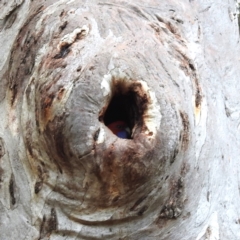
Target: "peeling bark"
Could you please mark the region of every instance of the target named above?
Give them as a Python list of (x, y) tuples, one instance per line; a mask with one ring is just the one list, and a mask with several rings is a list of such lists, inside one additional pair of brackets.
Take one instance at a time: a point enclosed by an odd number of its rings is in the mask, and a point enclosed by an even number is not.
[[(239, 79), (239, 31), (238, 20), (231, 17), (236, 8), (233, 0), (223, 4), (220, 0), (211, 3), (205, 0), (195, 1), (142, 1), (83, 1), (79, 0), (41, 1), (3, 1), (0, 6), (3, 10), (0, 14), (0, 55), (0, 108), (1, 114), (0, 135), (0, 230), (2, 239), (169, 239), (173, 240), (186, 239), (240, 239), (239, 194), (240, 112)], [(119, 119), (127, 124), (130, 136), (126, 139), (117, 137), (107, 126)]]

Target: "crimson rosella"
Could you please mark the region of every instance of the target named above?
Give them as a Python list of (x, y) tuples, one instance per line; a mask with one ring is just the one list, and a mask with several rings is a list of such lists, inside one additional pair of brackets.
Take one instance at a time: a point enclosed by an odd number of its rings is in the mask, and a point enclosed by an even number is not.
[(122, 138), (126, 139), (130, 138), (130, 130), (126, 123), (123, 121), (116, 121), (106, 126), (112, 131), (112, 132), (120, 138)]

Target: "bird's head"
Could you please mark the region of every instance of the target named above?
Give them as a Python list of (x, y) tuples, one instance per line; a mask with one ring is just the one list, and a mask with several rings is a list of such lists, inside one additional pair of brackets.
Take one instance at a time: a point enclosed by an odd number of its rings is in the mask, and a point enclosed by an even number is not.
[(112, 131), (112, 132), (120, 138), (122, 138), (126, 139), (130, 138), (130, 129), (126, 123), (127, 122), (121, 121), (120, 120), (118, 121), (113, 122), (106, 126)]

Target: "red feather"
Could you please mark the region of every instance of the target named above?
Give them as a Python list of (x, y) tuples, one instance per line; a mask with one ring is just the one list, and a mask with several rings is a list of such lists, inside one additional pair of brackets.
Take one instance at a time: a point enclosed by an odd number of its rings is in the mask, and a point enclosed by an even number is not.
[(118, 132), (126, 131), (127, 127), (128, 128), (127, 124), (123, 121), (118, 121), (114, 122), (106, 126), (116, 135), (118, 134)]

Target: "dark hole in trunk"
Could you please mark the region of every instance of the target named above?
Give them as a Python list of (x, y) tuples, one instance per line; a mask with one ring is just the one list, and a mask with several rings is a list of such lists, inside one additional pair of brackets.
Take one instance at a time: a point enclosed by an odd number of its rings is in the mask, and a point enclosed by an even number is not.
[(132, 131), (135, 125), (141, 123), (142, 115), (143, 111), (140, 109), (142, 109), (140, 105), (140, 97), (135, 90), (133, 86), (129, 85), (127, 86), (120, 82), (118, 82), (113, 88), (113, 95), (105, 113), (104, 116), (103, 121), (104, 119), (104, 124), (110, 128), (113, 131), (111, 128), (112, 124), (115, 123), (123, 122), (125, 123), (127, 127), (129, 132), (128, 131), (127, 137), (121, 137), (131, 139), (132, 137)]

